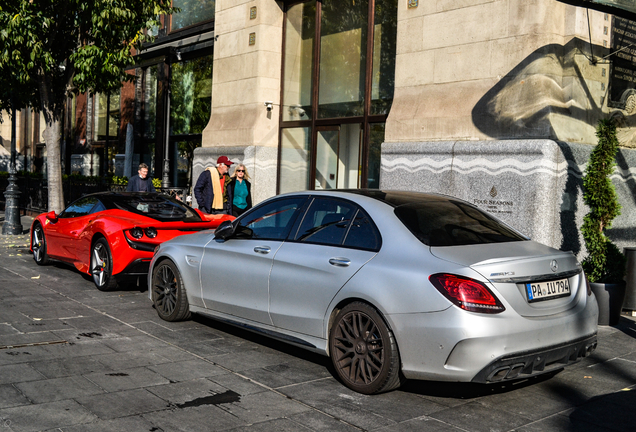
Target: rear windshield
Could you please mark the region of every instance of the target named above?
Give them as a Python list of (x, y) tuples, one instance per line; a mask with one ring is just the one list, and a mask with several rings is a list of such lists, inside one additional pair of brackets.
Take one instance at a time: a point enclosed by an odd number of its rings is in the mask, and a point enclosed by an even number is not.
[(196, 222), (201, 222), (202, 220), (197, 212), (188, 206), (175, 199), (165, 195), (147, 194), (134, 194), (132, 195), (121, 195), (113, 200), (115, 205), (123, 210), (143, 215), (157, 220), (166, 222), (171, 221)]
[(395, 214), (414, 235), (425, 244), (431, 246), (453, 246), (518, 241), (528, 240), (527, 238), (491, 216), (475, 207), (460, 201), (436, 199), (429, 201), (419, 201), (398, 205), (395, 209)]

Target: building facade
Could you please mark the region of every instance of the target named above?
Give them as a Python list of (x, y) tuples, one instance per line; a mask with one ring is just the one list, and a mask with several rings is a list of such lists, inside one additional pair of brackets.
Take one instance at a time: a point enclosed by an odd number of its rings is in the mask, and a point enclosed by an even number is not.
[(136, 78), (115, 95), (81, 95), (69, 102), (67, 169), (131, 176), (141, 161), (167, 186), (189, 189), (200, 173), (222, 154), (246, 165), (252, 178), (255, 203), (276, 194), (297, 190), (365, 187), (439, 192), (460, 197), (495, 214), (537, 241), (581, 255), (585, 252), (578, 229), (585, 213), (581, 180), (591, 151), (596, 142), (595, 127), (599, 118), (614, 117), (618, 122), (621, 147), (614, 179), (624, 211), (615, 221), (610, 236), (621, 246), (631, 246), (636, 238), (635, 204), (636, 92), (636, 23), (610, 13), (581, 7), (595, 2), (547, 0), (238, 0), (172, 0), (183, 12), (164, 19), (162, 28), (153, 29), (158, 38), (139, 52), (129, 72)]

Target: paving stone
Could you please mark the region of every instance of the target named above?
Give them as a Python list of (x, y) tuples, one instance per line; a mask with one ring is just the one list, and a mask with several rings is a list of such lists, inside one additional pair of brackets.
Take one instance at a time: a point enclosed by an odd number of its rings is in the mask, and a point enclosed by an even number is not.
[(271, 392), (252, 394), (241, 396), (239, 402), (221, 405), (224, 410), (250, 424), (265, 421), (274, 418), (287, 417), (311, 409), (304, 405)]
[(38, 404), (60, 400), (69, 399), (85, 396), (103, 393), (104, 391), (82, 376), (72, 376), (68, 377), (58, 378), (38, 381), (33, 381), (15, 384), (18, 389), (35, 404)]
[(197, 378), (212, 377), (218, 375), (227, 373), (225, 370), (218, 367), (207, 361), (199, 359), (193, 359), (185, 361), (166, 363), (158, 365), (148, 366), (148, 368), (156, 372), (171, 381), (176, 382), (191, 380)]
[(223, 431), (232, 429), (245, 424), (244, 420), (216, 406), (209, 405), (182, 409), (178, 408), (169, 409), (146, 414), (143, 417), (157, 428), (158, 431), (167, 431), (174, 432), (181, 431), (185, 432), (202, 431)]
[(152, 365), (156, 365), (171, 362), (171, 360), (163, 356), (161, 350), (154, 351), (150, 351), (115, 353), (97, 356), (95, 358), (104, 365), (113, 370), (120, 370)]
[(90, 423), (83, 424), (80, 426), (65, 427), (62, 432), (125, 432), (148, 431), (153, 431), (154, 425), (140, 416), (129, 416), (131, 417), (120, 418), (109, 420), (100, 420)]
[(45, 377), (27, 363), (20, 364), (0, 366), (0, 384), (13, 383), (40, 380)]
[[(8, 384), (0, 385), (0, 408), (3, 408), (15, 406), (26, 405), (30, 404), (30, 402), (14, 385)], [(0, 418), (0, 427), (2, 423)]]
[(158, 348), (162, 348), (166, 346), (165, 342), (153, 337), (144, 335), (138, 335), (140, 336), (127, 337), (121, 337), (110, 340), (104, 340), (104, 344), (110, 347), (115, 352), (123, 352), (145, 350), (152, 350)]
[(258, 423), (243, 427), (234, 428), (229, 431), (232, 432), (267, 432), (271, 431), (286, 432), (309, 432), (312, 430), (290, 419), (282, 418), (284, 419), (276, 419)]
[(581, 422), (607, 428), (611, 430), (625, 432), (633, 432), (635, 428), (636, 422), (636, 389), (627, 389), (597, 398), (593, 398), (581, 406), (571, 411), (569, 417), (574, 423)]
[(208, 397), (215, 394), (219, 394), (227, 392), (228, 388), (224, 387), (205, 378), (200, 378), (193, 380), (156, 386), (147, 388), (146, 390), (168, 402), (172, 405), (181, 405), (199, 399)]
[(10, 335), (8, 336), (14, 335), (20, 333), (20, 330), (16, 329), (13, 324), (5, 323), (0, 323), (0, 335)]
[(312, 431), (321, 432), (359, 432), (358, 428), (351, 425), (326, 414), (313, 410), (309, 410), (298, 414), (290, 416), (290, 421), (291, 420), (307, 428)]
[(423, 417), (409, 420), (393, 425), (374, 430), (374, 432), (465, 432), (466, 430), (462, 428), (458, 428), (454, 426), (429, 417)]
[(130, 416), (160, 410), (166, 409), (168, 406), (167, 402), (147, 391), (142, 388), (124, 391), (77, 398), (76, 400), (84, 407), (102, 419), (111, 419)]
[(68, 358), (45, 361), (31, 362), (29, 364), (47, 378), (57, 378), (74, 375), (84, 375), (96, 372), (113, 372), (112, 368), (99, 362), (96, 357), (88, 356), (79, 357), (73, 356), (72, 361), (69, 361)]
[(228, 373), (223, 375), (212, 377), (208, 379), (216, 383), (241, 395), (255, 394), (267, 391), (267, 389), (253, 381), (232, 373)]
[(485, 406), (477, 402), (472, 402), (456, 407), (450, 408), (430, 414), (430, 417), (434, 418), (451, 425), (468, 430), (478, 432), (482, 431), (487, 432), (500, 432), (509, 431), (530, 422), (530, 419), (524, 417), (519, 415), (514, 415), (507, 411)]
[(46, 429), (61, 428), (69, 426), (79, 425), (92, 422), (96, 420), (95, 415), (73, 400), (64, 400), (55, 402), (0, 409), (0, 417), (6, 424), (9, 423), (11, 431), (20, 432), (24, 432), (41, 431)]
[(156, 373), (144, 367), (138, 367), (138, 368), (117, 370), (117, 371), (102, 373), (102, 372), (85, 375), (85, 377), (98, 386), (108, 392), (114, 392), (119, 391), (165, 384), (170, 383), (167, 379)]
[(549, 431), (562, 432), (615, 432), (615, 430), (578, 420), (574, 420), (565, 415), (554, 415), (529, 424), (521, 426), (515, 429), (515, 432), (545, 432)]

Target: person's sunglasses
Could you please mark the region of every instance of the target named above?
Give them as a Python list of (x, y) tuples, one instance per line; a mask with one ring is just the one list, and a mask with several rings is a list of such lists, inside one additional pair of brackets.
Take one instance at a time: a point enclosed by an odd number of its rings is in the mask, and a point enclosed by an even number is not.
[(245, 172), (245, 170), (235, 170), (238, 172)]

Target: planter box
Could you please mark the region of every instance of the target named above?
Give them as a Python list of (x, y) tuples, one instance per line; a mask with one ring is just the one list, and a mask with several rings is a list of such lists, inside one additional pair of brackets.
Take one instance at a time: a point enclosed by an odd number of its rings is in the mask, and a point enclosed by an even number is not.
[(612, 326), (617, 325), (619, 321), (626, 290), (626, 285), (624, 282), (617, 284), (589, 283), (597, 301), (599, 310), (598, 323), (600, 325), (608, 325)]

